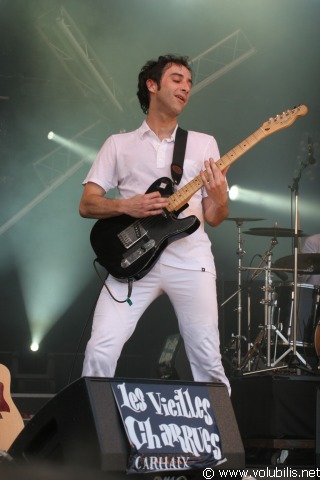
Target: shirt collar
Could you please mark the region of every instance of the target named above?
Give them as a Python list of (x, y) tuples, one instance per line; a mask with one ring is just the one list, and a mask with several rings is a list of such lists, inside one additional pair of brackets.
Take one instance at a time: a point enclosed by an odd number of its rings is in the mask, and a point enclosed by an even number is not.
[[(141, 140), (144, 136), (149, 135), (153, 135), (155, 136), (154, 132), (151, 130), (146, 121), (145, 119), (142, 124), (138, 130)], [(175, 141), (176, 132), (178, 127), (178, 125), (177, 125), (174, 130), (170, 138), (166, 139), (167, 142)]]

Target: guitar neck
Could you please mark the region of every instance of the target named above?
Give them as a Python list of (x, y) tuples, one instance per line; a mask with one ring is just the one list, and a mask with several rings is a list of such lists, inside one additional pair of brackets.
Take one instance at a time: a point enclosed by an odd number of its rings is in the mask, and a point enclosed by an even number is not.
[[(279, 130), (286, 128), (294, 123), (294, 122), (298, 117), (306, 115), (308, 113), (308, 109), (305, 105), (301, 105), (268, 120), (255, 132), (219, 159), (216, 163), (217, 167), (222, 171), (228, 167), (250, 149), (267, 136)], [(168, 212), (178, 211), (185, 206), (192, 196), (203, 186), (203, 182), (200, 175), (199, 175), (179, 190), (169, 197), (169, 201)]]
[[(217, 167), (222, 171), (228, 167), (249, 150), (269, 134), (261, 127), (256, 131), (231, 150), (220, 158), (216, 163)], [(199, 189), (203, 187), (203, 182), (200, 174), (183, 187), (169, 197), (169, 204), (167, 209), (171, 212), (180, 210)], [(204, 173), (206, 175), (205, 170)]]

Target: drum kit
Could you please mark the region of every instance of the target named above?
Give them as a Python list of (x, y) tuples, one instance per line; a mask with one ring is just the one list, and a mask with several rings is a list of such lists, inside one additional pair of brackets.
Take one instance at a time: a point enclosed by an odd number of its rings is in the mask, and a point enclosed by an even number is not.
[[(234, 362), (236, 371), (242, 374), (248, 374), (263, 370), (267, 371), (292, 368), (299, 368), (312, 371), (317, 370), (320, 357), (320, 286), (302, 282), (304, 275), (320, 275), (320, 253), (290, 255), (283, 257), (272, 263), (273, 249), (278, 243), (278, 237), (284, 237), (291, 238), (308, 236), (301, 230), (294, 230), (286, 228), (280, 228), (277, 224), (269, 228), (251, 228), (243, 234), (270, 237), (270, 244), (268, 250), (262, 255), (258, 255), (260, 262), (258, 266), (243, 267), (243, 257), (244, 253), (241, 228), (244, 222), (259, 221), (263, 218), (236, 217), (227, 219), (235, 222), (237, 226), (238, 247), (237, 251), (238, 261), (238, 281), (237, 290), (221, 304), (221, 308), (233, 297), (237, 296), (237, 334), (232, 336), (235, 342), (235, 355)], [(262, 289), (264, 295), (260, 302), (264, 307), (264, 320), (254, 341), (251, 340), (251, 307), (250, 290), (247, 286), (261, 274), (265, 275)], [(247, 337), (242, 335), (242, 297), (245, 289), (248, 297), (247, 321)], [(242, 274), (245, 270), (250, 273), (248, 284), (244, 286), (242, 280)], [(316, 366), (310, 364), (309, 357), (314, 358)], [(288, 281), (288, 274), (293, 274), (293, 281)], [(274, 273), (281, 281), (274, 281)], [(243, 340), (247, 343), (244, 350)]]

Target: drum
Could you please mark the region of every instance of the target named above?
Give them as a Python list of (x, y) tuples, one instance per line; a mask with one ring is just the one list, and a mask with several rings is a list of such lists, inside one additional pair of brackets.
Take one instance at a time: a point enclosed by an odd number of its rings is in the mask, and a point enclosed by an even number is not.
[(320, 285), (316, 285), (315, 288), (317, 292), (316, 303), (316, 322), (314, 337), (314, 345), (316, 353), (320, 361)]
[[(318, 308), (319, 298), (319, 287), (308, 284), (297, 284), (297, 316), (296, 347), (313, 347), (315, 326), (318, 324), (320, 309)], [(294, 285), (292, 282), (279, 285), (275, 287), (276, 296), (274, 311), (274, 317), (273, 322), (276, 326), (288, 340), (291, 345), (293, 344), (294, 300)]]

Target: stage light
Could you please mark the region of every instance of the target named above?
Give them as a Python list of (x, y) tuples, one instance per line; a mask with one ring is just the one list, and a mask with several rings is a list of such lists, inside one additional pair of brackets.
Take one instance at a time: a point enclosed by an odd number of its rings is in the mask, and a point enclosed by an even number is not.
[(287, 210), (289, 205), (289, 198), (290, 197), (273, 193), (253, 190), (244, 188), (237, 185), (233, 185), (229, 190), (229, 196), (230, 200), (239, 202), (244, 203), (248, 203), (252, 205), (261, 206), (267, 206), (272, 209), (275, 208), (282, 210)]
[(92, 162), (97, 154), (96, 148), (89, 147), (80, 143), (73, 139), (69, 139), (58, 134), (52, 131), (48, 132), (48, 139), (54, 141), (59, 145), (81, 156), (85, 161)]
[(237, 185), (233, 185), (229, 190), (229, 196), (230, 200), (236, 200), (238, 198), (239, 194), (239, 187)]
[(39, 349), (39, 344), (37, 342), (33, 342), (30, 346), (30, 350), (34, 352), (38, 351)]

